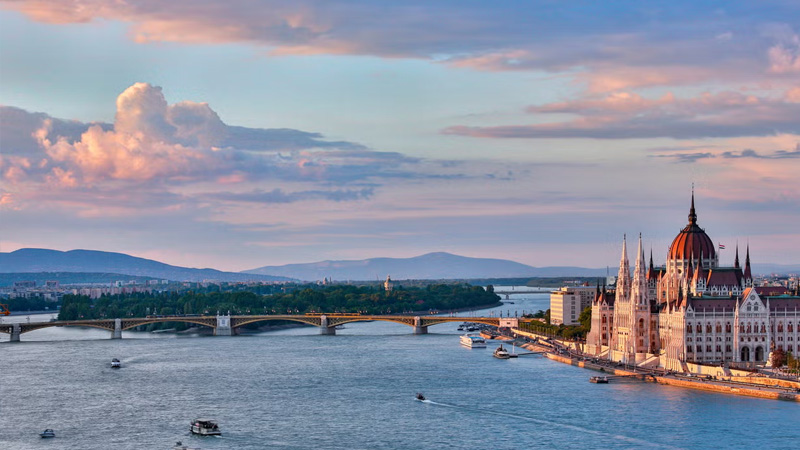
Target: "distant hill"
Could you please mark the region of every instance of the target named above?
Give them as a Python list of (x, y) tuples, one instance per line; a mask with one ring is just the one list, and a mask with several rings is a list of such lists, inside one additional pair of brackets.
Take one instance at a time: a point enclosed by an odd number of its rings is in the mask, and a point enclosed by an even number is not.
[(132, 281), (142, 284), (150, 280), (161, 280), (159, 278), (111, 273), (60, 272), (40, 272), (26, 273), (0, 273), (0, 287), (12, 286), (14, 282), (23, 281), (33, 281), (37, 283), (37, 286), (43, 286), (46, 281), (58, 281), (61, 285), (74, 284), (109, 284), (117, 281), (121, 281), (125, 283)]
[(127, 275), (150, 277), (175, 281), (201, 281), (206, 280), (229, 281), (290, 281), (284, 277), (261, 274), (250, 274), (234, 272), (227, 272), (206, 268), (201, 269), (173, 266), (156, 261), (132, 256), (120, 253), (86, 250), (73, 250), (65, 252), (54, 250), (26, 248), (7, 253), (0, 251), (0, 273), (65, 272), (115, 273)]
[(388, 274), (394, 279), (462, 279), (485, 278), (509, 278), (579, 276), (604, 276), (607, 269), (589, 269), (577, 267), (548, 267), (538, 268), (507, 260), (465, 257), (442, 252), (438, 252), (410, 258), (378, 258), (362, 260), (338, 261), (325, 261), (314, 263), (277, 266), (267, 266), (245, 271), (245, 273), (279, 275), (309, 281), (321, 280), (327, 278), (334, 280), (367, 280), (384, 279)]

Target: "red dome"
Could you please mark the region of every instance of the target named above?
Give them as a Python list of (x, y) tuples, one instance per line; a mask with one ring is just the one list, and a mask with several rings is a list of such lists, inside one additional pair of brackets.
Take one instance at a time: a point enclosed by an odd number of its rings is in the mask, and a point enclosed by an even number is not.
[(695, 260), (702, 257), (704, 259), (716, 259), (715, 247), (712, 241), (702, 228), (697, 225), (697, 217), (694, 206), (694, 197), (692, 194), (692, 203), (689, 215), (689, 223), (678, 235), (671, 244), (668, 255), (668, 259), (673, 260), (684, 260), (691, 259)]

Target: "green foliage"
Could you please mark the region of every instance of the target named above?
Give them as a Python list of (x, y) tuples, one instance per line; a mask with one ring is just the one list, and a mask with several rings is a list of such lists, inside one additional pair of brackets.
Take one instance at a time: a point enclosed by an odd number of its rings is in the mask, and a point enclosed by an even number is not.
[[(242, 315), (329, 313), (395, 314), (416, 312), (423, 313), (456, 309), (482, 307), (496, 304), (499, 300), (498, 296), (479, 287), (462, 284), (440, 284), (417, 288), (398, 288), (388, 293), (376, 286), (335, 285), (322, 287), (315, 285), (297, 285), (265, 288), (261, 286), (253, 286), (253, 290), (222, 291), (221, 287), (207, 288), (204, 292), (188, 291), (184, 292), (136, 293), (101, 297), (93, 302), (88, 296), (65, 295), (59, 316), (60, 320), (136, 317), (151, 315), (193, 314), (212, 315), (218, 312)], [(271, 293), (263, 295), (263, 290)]]
[(47, 301), (40, 297), (33, 297), (29, 298), (11, 298), (0, 301), (0, 303), (4, 303), (8, 304), (9, 310), (13, 312), (28, 311), (43, 311), (46, 309), (55, 310), (59, 304), (59, 302)]
[(557, 337), (572, 340), (584, 340), (591, 327), (591, 307), (589, 306), (582, 311), (579, 317), (579, 321), (581, 325), (567, 325), (561, 324), (557, 326), (550, 323), (550, 312), (549, 308), (546, 312), (540, 310), (531, 317), (544, 320), (544, 322), (538, 321), (533, 321), (529, 323), (521, 323), (520, 328), (524, 330), (553, 337)]

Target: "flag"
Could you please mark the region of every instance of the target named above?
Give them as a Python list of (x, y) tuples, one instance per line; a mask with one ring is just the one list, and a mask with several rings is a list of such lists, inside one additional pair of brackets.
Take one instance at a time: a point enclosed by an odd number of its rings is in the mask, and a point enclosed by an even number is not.
[(720, 251), (721, 249), (725, 249), (725, 245), (724, 245), (720, 243), (719, 246)]

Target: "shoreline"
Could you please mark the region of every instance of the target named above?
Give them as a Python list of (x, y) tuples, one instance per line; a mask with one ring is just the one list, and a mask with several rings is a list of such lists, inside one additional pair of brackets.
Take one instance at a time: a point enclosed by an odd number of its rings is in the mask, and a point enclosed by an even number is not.
[(696, 376), (688, 376), (681, 374), (663, 374), (647, 369), (635, 370), (601, 358), (575, 356), (567, 352), (559, 353), (555, 348), (534, 343), (526, 343), (519, 346), (532, 351), (542, 352), (545, 357), (554, 361), (590, 370), (599, 371), (610, 377), (621, 377), (659, 384), (706, 391), (711, 392), (787, 401), (800, 402), (800, 382), (767, 377), (728, 377), (720, 378)]

